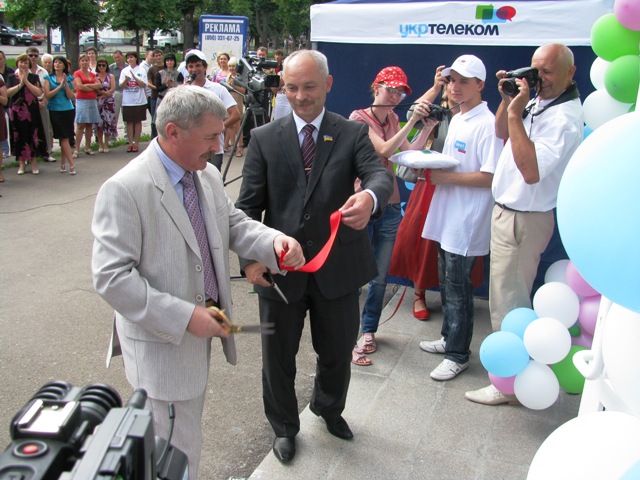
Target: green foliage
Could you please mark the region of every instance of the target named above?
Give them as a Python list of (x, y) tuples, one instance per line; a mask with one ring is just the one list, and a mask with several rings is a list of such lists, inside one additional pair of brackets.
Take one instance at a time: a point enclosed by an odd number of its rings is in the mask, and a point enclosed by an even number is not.
[(168, 0), (143, 1), (135, 0), (112, 0), (107, 4), (106, 17), (112, 29), (153, 32), (157, 29), (162, 30), (169, 30), (180, 28), (181, 14), (176, 8), (175, 2)]

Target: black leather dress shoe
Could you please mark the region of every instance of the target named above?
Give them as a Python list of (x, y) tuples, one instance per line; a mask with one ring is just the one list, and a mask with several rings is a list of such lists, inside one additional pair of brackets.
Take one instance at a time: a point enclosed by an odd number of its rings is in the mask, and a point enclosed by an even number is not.
[(295, 443), (295, 437), (275, 437), (273, 444), (273, 450), (274, 454), (279, 461), (283, 463), (288, 463), (294, 458), (296, 450)]
[[(350, 428), (347, 423), (342, 416), (338, 416), (333, 418), (330, 418), (322, 416), (322, 417), (326, 424), (327, 430), (333, 435), (337, 437), (342, 439), (349, 440), (353, 438), (353, 434)], [(309, 407), (311, 412), (317, 416), (321, 416), (310, 403)]]

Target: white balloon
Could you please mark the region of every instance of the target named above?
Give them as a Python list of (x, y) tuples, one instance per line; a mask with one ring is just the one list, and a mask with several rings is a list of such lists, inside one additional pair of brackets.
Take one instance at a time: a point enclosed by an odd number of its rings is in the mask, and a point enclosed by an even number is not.
[(558, 282), (549, 282), (541, 286), (537, 291), (533, 299), (533, 308), (540, 318), (545, 317), (549, 317), (559, 320), (567, 329), (574, 325), (578, 318), (579, 310), (579, 298), (575, 292), (566, 284)]
[(557, 400), (559, 393), (559, 381), (549, 366), (532, 360), (523, 371), (517, 375), (514, 384), (514, 391), (517, 398), (525, 407), (536, 410), (540, 410), (548, 408)]
[(596, 89), (601, 89), (605, 88), (605, 73), (611, 62), (605, 60), (599, 57), (597, 57), (593, 63), (590, 70), (590, 78), (593, 85)]
[(566, 283), (566, 271), (567, 267), (570, 262), (570, 259), (562, 259), (564, 260), (559, 260), (550, 265), (546, 271), (544, 279), (545, 283), (554, 282)]
[(619, 305), (613, 304), (603, 324), (602, 351), (604, 364), (610, 384), (615, 392), (624, 402), (633, 413), (640, 416), (640, 314), (627, 309)]
[(572, 479), (591, 480), (618, 479), (634, 465), (640, 458), (637, 440), (640, 433), (640, 419), (632, 415), (611, 411), (604, 411), (580, 415), (560, 426), (543, 442), (533, 459), (526, 480)]
[(583, 106), (583, 113), (586, 124), (593, 130), (595, 130), (602, 125), (616, 117), (628, 113), (632, 104), (621, 103), (610, 96), (606, 89), (600, 89), (590, 94), (585, 100)]
[(571, 337), (567, 327), (557, 320), (553, 318), (545, 317), (533, 321), (526, 329), (524, 335), (524, 343), (528, 353), (535, 360), (544, 364), (553, 364), (559, 362), (565, 358), (569, 352), (571, 345)]

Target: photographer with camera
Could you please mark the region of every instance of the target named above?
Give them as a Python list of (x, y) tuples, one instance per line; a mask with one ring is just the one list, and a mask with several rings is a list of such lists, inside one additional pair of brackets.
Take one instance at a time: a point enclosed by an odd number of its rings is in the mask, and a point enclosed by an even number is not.
[[(188, 52), (185, 57), (186, 67), (188, 75), (185, 79), (185, 84), (197, 86), (204, 88), (214, 93), (223, 103), (227, 111), (227, 115), (224, 121), (224, 128), (225, 130), (240, 120), (241, 116), (236, 101), (226, 88), (218, 83), (213, 82), (206, 78), (207, 66), (206, 58), (203, 52), (194, 48)], [(224, 142), (223, 133), (221, 133), (218, 151), (211, 154), (209, 161), (211, 163), (221, 170), (224, 152)]]
[[(492, 188), (495, 204), (492, 214), (491, 227), (490, 310), (493, 331), (499, 330), (504, 316), (513, 309), (520, 307), (531, 307), (531, 292), (541, 255), (547, 246), (554, 230), (554, 213), (560, 179), (569, 160), (583, 139), (583, 125), (582, 108), (577, 87), (573, 79), (576, 68), (571, 50), (562, 44), (547, 44), (534, 51), (531, 67), (538, 70), (535, 77), (525, 69), (508, 74), (503, 69), (497, 73), (502, 100), (496, 116), (496, 134), (503, 139), (508, 140), (496, 167)], [(477, 403), (492, 405), (517, 402), (514, 396), (505, 395), (491, 385), (484, 388), (466, 393), (466, 399)], [(532, 88), (535, 92), (534, 98), (530, 100)]]
[(420, 348), (428, 353), (444, 355), (444, 359), (430, 374), (431, 378), (438, 381), (446, 381), (454, 378), (468, 367), (474, 319), (473, 290), (471, 271), (476, 259), (489, 253), (490, 215), (493, 202), (490, 189), (496, 163), (502, 149), (502, 142), (496, 136), (494, 126), (495, 118), (482, 98), (486, 76), (486, 68), (478, 57), (471, 55), (462, 55), (455, 60), (451, 66), (442, 70), (441, 75), (448, 78), (451, 101), (459, 105), (460, 113), (451, 120), (442, 153), (459, 161), (458, 165), (448, 169), (432, 169), (430, 175), (431, 181), (436, 187), (422, 233), (423, 238), (437, 242), (440, 290), (444, 316), (440, 339), (420, 342)]

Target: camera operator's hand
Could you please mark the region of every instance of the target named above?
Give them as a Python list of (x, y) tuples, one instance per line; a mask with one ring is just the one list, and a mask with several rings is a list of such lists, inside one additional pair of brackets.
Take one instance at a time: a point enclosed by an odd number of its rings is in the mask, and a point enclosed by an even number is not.
[(519, 89), (518, 94), (514, 97), (511, 98), (511, 101), (507, 109), (508, 115), (516, 115), (520, 118), (526, 106), (530, 99), (530, 88), (527, 81), (516, 77), (515, 82)]
[(445, 65), (441, 65), (436, 68), (436, 72), (434, 78), (434, 89), (435, 89), (439, 92), (441, 91), (448, 82), (448, 81), (447, 77), (443, 76), (441, 73), (442, 71), (445, 67)]
[(187, 326), (187, 331), (196, 336), (202, 338), (217, 337), (226, 338), (228, 334), (218, 321), (217, 318), (222, 319), (216, 311), (202, 306), (197, 305), (194, 310), (188, 325)]

